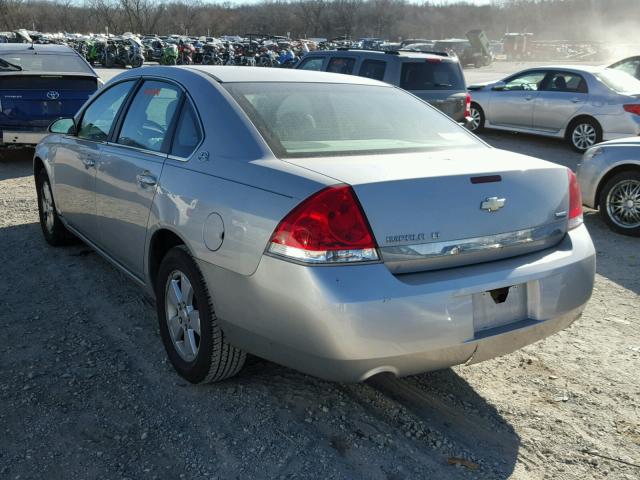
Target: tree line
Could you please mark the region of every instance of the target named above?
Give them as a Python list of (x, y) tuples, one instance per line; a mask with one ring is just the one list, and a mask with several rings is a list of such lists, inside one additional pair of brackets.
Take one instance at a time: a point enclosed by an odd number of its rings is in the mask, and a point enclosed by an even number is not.
[(270, 0), (249, 4), (221, 2), (205, 3), (199, 0), (84, 0), (84, 4), (72, 0), (0, 0), (0, 30), (23, 28), (47, 32), (95, 33), (100, 32), (121, 33), (127, 31), (144, 34), (219, 35), (254, 33), (280, 35), (290, 35), (294, 38), (380, 37), (395, 41), (401, 38), (417, 38), (438, 39), (464, 36), (466, 30), (483, 28), (491, 39), (499, 39), (507, 32), (533, 32), (537, 39), (579, 41), (612, 41), (632, 43), (640, 23), (639, 0), (495, 0), (489, 5), (475, 5), (463, 2), (455, 4), (433, 1), (410, 3), (403, 0)]

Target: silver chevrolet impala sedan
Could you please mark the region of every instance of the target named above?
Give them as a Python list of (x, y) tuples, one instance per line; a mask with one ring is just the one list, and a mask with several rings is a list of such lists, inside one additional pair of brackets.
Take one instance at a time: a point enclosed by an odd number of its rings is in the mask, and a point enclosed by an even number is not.
[(476, 132), (486, 128), (534, 134), (565, 139), (574, 150), (582, 153), (600, 141), (640, 135), (640, 81), (622, 71), (600, 67), (578, 66), (552, 66), (523, 70), (500, 81), (473, 85), (469, 87), (472, 97), (470, 112), (472, 119), (471, 130)]
[(470, 364), (511, 352), (569, 326), (581, 313), (593, 290), (595, 250), (582, 220), (580, 190), (573, 172), (561, 166), (492, 148), (420, 99), (395, 87), (362, 77), (296, 70), (238, 67), (148, 67), (122, 73), (95, 95), (73, 119), (59, 119), (36, 149), (34, 167), (43, 235), (51, 245), (62, 245), (75, 236), (86, 242), (155, 297), (162, 340), (177, 372), (192, 383), (222, 380), (240, 371), (248, 352), (316, 376), (339, 381), (360, 381), (382, 372), (403, 376), (460, 364)]

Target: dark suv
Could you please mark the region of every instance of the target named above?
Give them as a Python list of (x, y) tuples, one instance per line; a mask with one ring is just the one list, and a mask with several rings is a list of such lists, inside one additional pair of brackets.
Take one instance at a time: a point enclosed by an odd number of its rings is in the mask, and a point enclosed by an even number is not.
[(409, 51), (387, 51), (346, 50), (316, 51), (310, 52), (294, 67), (298, 69), (357, 75), (383, 81), (402, 88), (428, 102), (460, 123), (469, 124), (470, 119), (469, 115), (470, 97), (467, 91), (464, 76), (458, 60), (445, 55), (424, 53)]

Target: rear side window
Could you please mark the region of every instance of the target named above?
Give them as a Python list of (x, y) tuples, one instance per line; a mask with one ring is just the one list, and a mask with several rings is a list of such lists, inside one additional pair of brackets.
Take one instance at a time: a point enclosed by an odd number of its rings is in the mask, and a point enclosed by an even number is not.
[(81, 120), (78, 132), (78, 137), (83, 139), (95, 141), (107, 141), (114, 120), (119, 110), (128, 94), (135, 82), (133, 81), (127, 81), (113, 86), (101, 93), (89, 106), (85, 111)]
[(377, 60), (364, 60), (360, 68), (359, 76), (365, 77), (377, 80), (383, 80), (385, 72), (386, 66), (386, 62)]
[(308, 58), (303, 60), (298, 68), (304, 70), (322, 71), (323, 62), (323, 58), (316, 57), (314, 58)]
[(343, 74), (352, 74), (354, 69), (355, 62), (355, 58), (344, 58), (336, 57), (330, 59), (327, 69), (327, 72)]
[(202, 138), (199, 121), (189, 101), (184, 103), (178, 122), (171, 150), (171, 154), (179, 157), (186, 158), (190, 157), (200, 142)]
[(557, 92), (588, 93), (588, 90), (586, 82), (582, 76), (576, 73), (554, 72), (549, 75), (549, 76), (545, 81), (545, 85), (543, 89), (546, 91)]
[(127, 112), (118, 138), (117, 143), (128, 146), (145, 149), (157, 152), (166, 152), (168, 148), (168, 141), (167, 134), (176, 113), (181, 93), (178, 87), (163, 82), (153, 81), (145, 81), (136, 94)]
[(400, 87), (407, 90), (465, 90), (465, 85), (461, 70), (458, 63), (436, 59), (432, 60), (430, 59), (426, 61), (414, 62), (403, 62), (402, 66)]

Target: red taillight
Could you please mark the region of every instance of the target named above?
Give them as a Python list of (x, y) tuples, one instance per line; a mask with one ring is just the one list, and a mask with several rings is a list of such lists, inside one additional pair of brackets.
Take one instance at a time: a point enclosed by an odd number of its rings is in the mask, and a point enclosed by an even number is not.
[(636, 115), (640, 115), (640, 104), (625, 104), (627, 105), (623, 105), (624, 110), (629, 113), (635, 114)]
[(306, 199), (291, 211), (278, 225), (271, 238), (268, 250), (272, 253), (310, 263), (329, 263), (378, 260), (375, 241), (365, 216), (352, 188), (347, 185), (338, 185), (325, 188)]
[(583, 218), (582, 199), (580, 187), (576, 175), (572, 170), (568, 169), (569, 185), (569, 199), (568, 228), (571, 229), (577, 227), (583, 223)]
[(465, 107), (465, 117), (467, 117), (471, 116), (470, 107), (471, 109), (471, 97), (470, 93), (467, 92), (466, 94)]

